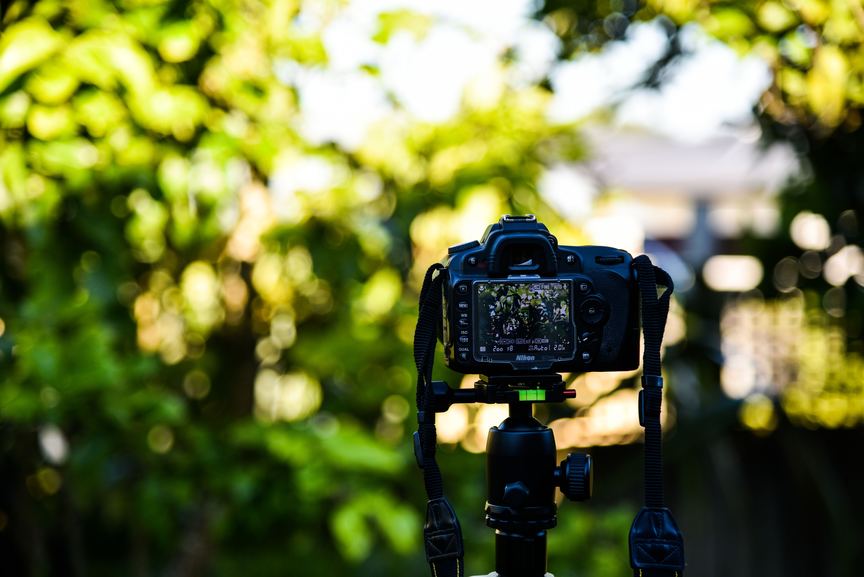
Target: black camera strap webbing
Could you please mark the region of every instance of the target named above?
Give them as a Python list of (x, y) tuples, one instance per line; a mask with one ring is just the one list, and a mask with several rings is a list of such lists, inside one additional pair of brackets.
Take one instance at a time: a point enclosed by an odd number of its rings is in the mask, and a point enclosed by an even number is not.
[(437, 335), (437, 327), (441, 317), (441, 287), (444, 276), (440, 272), (444, 267), (440, 263), (430, 266), (425, 276), (420, 296), (420, 309), (414, 337), (414, 357), (418, 375), (417, 396), (418, 418), (418, 430), (414, 435), (414, 449), (418, 464), (422, 468), (428, 500), (426, 521), (424, 527), (424, 539), (426, 556), (434, 577), (464, 577), (464, 553), (461, 531), (455, 512), (444, 495), (441, 473), (435, 458), (437, 440), (432, 382), (432, 367)]
[[(682, 535), (670, 511), (664, 505), (662, 468), (662, 437), (660, 416), (661, 412), (663, 380), (661, 374), (661, 345), (674, 284), (666, 272), (652, 264), (646, 255), (642, 255), (634, 259), (641, 301), (642, 330), (644, 337), (642, 388), (639, 395), (639, 422), (645, 429), (645, 447), (644, 478), (645, 504), (634, 519), (629, 535), (630, 561), (636, 577), (682, 577), (685, 564)], [(666, 288), (658, 298), (657, 289), (658, 284)]]

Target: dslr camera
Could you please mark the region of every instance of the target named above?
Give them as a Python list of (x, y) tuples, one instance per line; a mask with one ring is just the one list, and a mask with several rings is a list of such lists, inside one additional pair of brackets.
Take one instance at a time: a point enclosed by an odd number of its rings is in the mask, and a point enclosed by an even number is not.
[(443, 323), (438, 335), (444, 346), (446, 365), (459, 373), (488, 375), (631, 370), (639, 367), (640, 328), (638, 288), (631, 255), (623, 250), (599, 246), (561, 246), (549, 230), (532, 216), (506, 216), (487, 228), (481, 240), (450, 247), (444, 263), (443, 302)]

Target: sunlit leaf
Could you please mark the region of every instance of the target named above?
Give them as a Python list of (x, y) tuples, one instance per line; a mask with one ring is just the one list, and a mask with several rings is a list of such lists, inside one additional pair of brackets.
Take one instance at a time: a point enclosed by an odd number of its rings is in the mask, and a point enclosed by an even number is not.
[(857, 4), (859, 12), (857, 18), (853, 13), (850, 6), (850, 2), (845, 2), (834, 0), (831, 5), (831, 15), (824, 24), (823, 33), (825, 39), (834, 44), (840, 45), (856, 43), (860, 43), (863, 33), (862, 26), (864, 19), (860, 19), (864, 14), (864, 8), (861, 4)]
[(187, 158), (174, 154), (166, 155), (159, 166), (159, 170), (158, 175), (160, 187), (168, 199), (178, 202), (184, 201), (189, 202), (190, 181), (189, 183), (190, 164)]
[(77, 122), (83, 126), (92, 137), (104, 137), (110, 130), (118, 128), (128, 114), (127, 110), (120, 98), (109, 92), (94, 90), (86, 90), (78, 93), (73, 100), (73, 105), (75, 109)]
[(42, 172), (54, 175), (63, 176), (72, 171), (91, 169), (98, 160), (98, 151), (89, 140), (81, 138), (72, 138), (70, 139), (54, 140), (44, 143), (35, 143), (30, 146), (31, 162)]
[(356, 301), (358, 314), (362, 316), (367, 321), (379, 320), (385, 315), (392, 310), (401, 295), (402, 279), (398, 272), (391, 269), (382, 269), (374, 274), (364, 285), (360, 298)]
[(777, 81), (779, 85), (786, 95), (789, 100), (793, 103), (803, 105), (806, 103), (808, 95), (808, 87), (805, 75), (800, 71), (790, 68), (785, 68), (780, 71)]
[(364, 517), (365, 511), (362, 502), (352, 501), (337, 509), (331, 518), (330, 525), (341, 554), (350, 560), (356, 562), (366, 558), (371, 550), (373, 539), (368, 523)]
[(830, 127), (838, 124), (843, 118), (848, 72), (848, 63), (844, 54), (838, 47), (826, 45), (816, 49), (814, 58), (813, 67), (807, 75), (808, 100), (811, 108), (823, 124)]
[(78, 87), (79, 83), (77, 78), (72, 73), (70, 68), (60, 63), (53, 62), (39, 67), (33, 74), (29, 75), (26, 85), (27, 90), (36, 100), (49, 105), (58, 105), (66, 102), (72, 95)]
[(728, 39), (746, 36), (753, 31), (753, 23), (750, 17), (743, 11), (731, 8), (727, 8), (714, 11), (711, 16), (706, 20), (705, 25), (706, 30), (711, 34), (723, 39)]
[(409, 553), (417, 546), (421, 533), (420, 528), (421, 524), (418, 511), (406, 504), (392, 501), (388, 503), (382, 503), (381, 507), (377, 508), (379, 525), (381, 531), (395, 550), (402, 553)]
[(373, 37), (374, 40), (382, 44), (386, 44), (394, 34), (400, 32), (407, 33), (413, 36), (415, 40), (420, 41), (425, 37), (433, 22), (429, 16), (408, 10), (400, 10), (392, 12), (386, 12), (379, 15), (378, 31)]
[(278, 459), (283, 460), (295, 466), (303, 467), (314, 456), (315, 448), (308, 437), (304, 435), (299, 435), (294, 431), (272, 428), (266, 431), (266, 444), (269, 451)]
[(76, 132), (77, 127), (71, 106), (54, 106), (34, 105), (30, 110), (27, 121), (28, 130), (37, 138), (44, 140), (49, 140), (71, 136)]
[(164, 230), (168, 220), (168, 211), (162, 204), (157, 201), (144, 189), (136, 189), (129, 197), (129, 206), (133, 214), (133, 218), (129, 220), (126, 230), (127, 236), (131, 244), (139, 249), (139, 258), (146, 262), (153, 262), (161, 256), (165, 248)]
[(186, 61), (194, 57), (199, 48), (200, 40), (198, 29), (195, 22), (185, 21), (181, 21), (162, 28), (158, 48), (159, 53), (166, 62), (177, 63)]
[(153, 62), (151, 58), (142, 46), (129, 37), (117, 33), (93, 30), (75, 38), (66, 53), (67, 62), (73, 67), (78, 77), (107, 90), (112, 89), (119, 81), (135, 98), (144, 98), (154, 90), (157, 84)]
[(27, 115), (31, 102), (30, 98), (25, 91), (17, 91), (13, 93), (0, 98), (0, 125), (4, 128), (20, 128), (24, 126), (26, 121)]
[(782, 55), (793, 63), (803, 68), (810, 67), (813, 51), (812, 46), (801, 32), (796, 30), (783, 36), (779, 45), (779, 49)]
[(6, 29), (0, 37), (0, 93), (23, 73), (31, 69), (48, 58), (58, 50), (63, 44), (62, 36), (58, 33), (44, 20), (37, 18), (31, 18), (13, 24)]
[(130, 101), (130, 108), (136, 120), (144, 127), (166, 135), (173, 135), (177, 140), (188, 141), (193, 137), (197, 128), (203, 120), (207, 111), (206, 102), (196, 90), (189, 86), (173, 86), (165, 88), (157, 89), (136, 94)]
[(394, 474), (400, 470), (403, 462), (403, 457), (390, 449), (377, 443), (368, 434), (348, 425), (344, 425), (337, 435), (324, 437), (321, 442), (323, 451), (339, 469), (359, 471), (361, 470), (389, 474)]
[(698, 0), (652, 0), (651, 4), (659, 11), (666, 14), (677, 22), (682, 23), (692, 19), (695, 11), (699, 4)]
[(215, 272), (208, 262), (196, 261), (188, 265), (181, 275), (181, 289), (185, 302), (185, 315), (188, 327), (200, 333), (207, 334), (217, 326), (225, 318), (219, 293), (220, 288)]
[(816, 26), (823, 24), (830, 14), (830, 7), (828, 3), (823, 0), (794, 0), (791, 4), (799, 11), (805, 22), (811, 25)]
[(797, 20), (795, 14), (786, 8), (782, 3), (772, 0), (761, 4), (758, 9), (757, 16), (759, 25), (770, 32), (781, 32), (796, 24)]
[[(384, 492), (377, 491), (366, 493), (352, 499), (340, 507), (331, 518), (331, 527), (342, 553), (351, 560), (358, 561), (369, 555), (374, 537), (371, 526), (372, 522), (396, 551), (405, 553), (414, 548), (419, 540), (420, 528), (419, 515), (412, 509), (396, 501)], [(359, 533), (360, 537), (359, 542), (352, 542)]]

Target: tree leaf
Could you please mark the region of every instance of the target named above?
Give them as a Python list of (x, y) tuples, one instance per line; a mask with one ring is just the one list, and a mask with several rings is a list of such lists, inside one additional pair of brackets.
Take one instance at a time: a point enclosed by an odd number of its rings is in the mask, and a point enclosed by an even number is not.
[(47, 59), (55, 53), (63, 44), (62, 36), (58, 33), (45, 21), (39, 18), (30, 18), (13, 24), (0, 36), (0, 93), (18, 77)]

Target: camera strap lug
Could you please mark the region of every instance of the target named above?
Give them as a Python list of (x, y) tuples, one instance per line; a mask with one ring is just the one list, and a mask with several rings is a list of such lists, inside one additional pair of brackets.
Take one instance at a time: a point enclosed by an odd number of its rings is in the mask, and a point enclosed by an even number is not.
[(463, 546), (460, 526), (454, 510), (446, 498), (442, 497), (428, 501), (426, 521), (424, 527), (424, 542), (427, 561), (433, 569), (433, 574), (440, 577), (448, 576), (452, 577), (461, 576), (463, 571)]
[(673, 577), (683, 575), (684, 561), (683, 538), (677, 524), (668, 509), (643, 507), (634, 519), (629, 538), (629, 543), (631, 554), (631, 564), (635, 576), (650, 577)]

